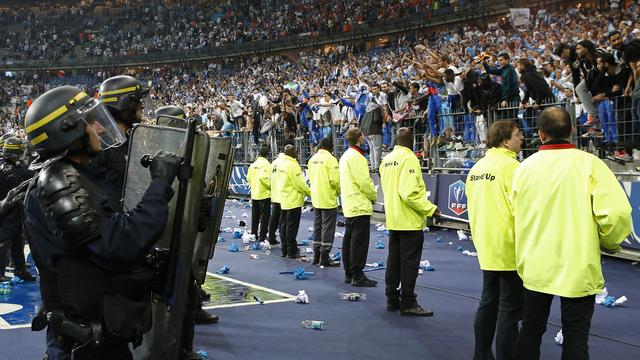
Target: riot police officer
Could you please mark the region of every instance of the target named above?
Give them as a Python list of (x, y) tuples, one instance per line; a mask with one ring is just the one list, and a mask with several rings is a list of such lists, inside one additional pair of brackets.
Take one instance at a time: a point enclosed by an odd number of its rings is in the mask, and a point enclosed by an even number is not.
[(102, 150), (121, 145), (125, 140), (106, 107), (75, 87), (63, 86), (47, 92), (34, 101), (25, 116), (26, 134), (38, 155), (37, 163), (31, 166), (39, 169), (27, 192), (25, 204), (25, 229), (41, 278), (40, 288), (46, 316), (37, 316), (31, 328), (41, 329), (47, 326), (47, 354), (49, 359), (127, 359), (132, 359), (128, 343), (140, 344), (143, 333), (151, 328), (151, 288), (154, 279), (153, 272), (145, 264), (145, 258), (162, 234), (168, 217), (168, 203), (173, 195), (171, 186), (176, 176), (181, 159), (174, 154), (158, 151), (150, 166), (151, 182), (137, 207), (127, 214), (114, 209), (109, 202), (109, 194), (105, 189), (105, 169), (90, 165), (88, 161)]
[[(149, 93), (149, 89), (139, 83), (137, 79), (127, 75), (119, 75), (107, 79), (100, 85), (99, 92), (99, 100), (104, 103), (114, 119), (121, 133), (127, 136), (134, 124), (142, 122), (143, 100)], [(106, 169), (107, 184), (109, 184), (109, 191), (114, 199), (120, 200), (123, 188), (126, 169), (126, 158), (128, 147), (126, 145), (104, 150), (94, 161), (96, 165)]]
[(17, 187), (23, 182), (33, 176), (33, 173), (26, 168), (20, 161), (24, 151), (23, 146), (23, 141), (17, 137), (6, 137), (2, 146), (2, 163), (0, 163), (0, 199), (6, 198), (6, 203), (12, 202), (13, 206), (4, 208), (0, 217), (0, 279), (4, 280), (4, 274), (6, 266), (7, 257), (7, 253), (10, 247), (15, 269), (14, 274), (27, 282), (36, 280), (27, 270), (24, 254), (24, 246), (22, 234), (22, 213), (21, 209), (18, 205), (23, 197), (19, 197), (16, 191), (12, 192), (11, 196), (7, 197), (9, 191)]

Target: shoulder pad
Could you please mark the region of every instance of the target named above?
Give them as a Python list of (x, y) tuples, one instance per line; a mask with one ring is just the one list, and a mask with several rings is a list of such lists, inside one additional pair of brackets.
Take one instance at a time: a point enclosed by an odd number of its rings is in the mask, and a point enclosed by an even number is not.
[(44, 167), (38, 177), (36, 186), (37, 196), (44, 206), (45, 216), (54, 226), (54, 235), (61, 237), (62, 245), (67, 249), (73, 249), (100, 236), (100, 226), (101, 216), (90, 201), (89, 194), (83, 186), (80, 173), (70, 164), (64, 161), (58, 161)]

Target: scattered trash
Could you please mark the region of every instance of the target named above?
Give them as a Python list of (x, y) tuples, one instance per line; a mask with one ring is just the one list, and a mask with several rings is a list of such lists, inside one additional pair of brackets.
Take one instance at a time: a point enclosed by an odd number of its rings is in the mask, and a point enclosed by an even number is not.
[(299, 290), (298, 294), (295, 299), (295, 301), (296, 303), (307, 304), (309, 303), (309, 298), (305, 291), (306, 290)]
[(457, 249), (458, 251), (462, 252), (463, 251), (463, 247), (462, 246), (458, 246)]
[(378, 267), (373, 268), (369, 267), (365, 267), (363, 270), (363, 272), (369, 272), (383, 270), (387, 268), (384, 266), (380, 266)]
[(302, 213), (308, 213), (312, 211), (313, 209), (313, 208), (309, 206), (305, 206), (302, 210)]
[(314, 272), (308, 272), (304, 270), (306, 269), (299, 267), (301, 268), (297, 268), (293, 271), (286, 271), (278, 273), (280, 274), (293, 274), (297, 280), (306, 280), (310, 277), (308, 276), (314, 275)]
[(229, 252), (238, 252), (239, 250), (238, 244), (234, 242), (235, 243), (232, 243), (229, 249)]
[(234, 230), (232, 236), (233, 239), (238, 239), (242, 238), (242, 232), (239, 230)]
[(218, 238), (218, 242), (224, 242), (226, 241), (224, 237), (223, 236), (219, 236)]
[(375, 247), (377, 249), (384, 249), (385, 247), (385, 245), (383, 241), (382, 240), (378, 240), (377, 242), (376, 240)]
[(250, 258), (254, 260), (258, 260), (261, 258), (256, 254), (252, 254), (251, 253)]
[(244, 218), (248, 218), (248, 214), (247, 213), (243, 213), (242, 216)]
[(562, 328), (556, 335), (554, 338), (554, 340), (556, 344), (561, 345), (563, 344), (563, 339)]
[(632, 262), (631, 265), (636, 265), (640, 262), (636, 261), (634, 262)]
[(339, 293), (339, 295), (340, 299), (344, 300), (353, 301), (362, 301), (366, 300), (366, 294), (362, 293)]
[(302, 320), (302, 325), (304, 328), (318, 330), (324, 330), (325, 328), (325, 322), (323, 321), (309, 320), (304, 320), (303, 322)]
[(225, 219), (234, 219), (237, 217), (233, 215), (226, 215), (222, 217)]
[(225, 228), (223, 231), (226, 233), (232, 233), (233, 231), (233, 229), (229, 227)]
[(238, 226), (242, 227), (246, 227), (247, 225), (247, 223), (243, 220), (239, 220), (238, 222)]
[(228, 274), (230, 271), (230, 269), (228, 265), (224, 265), (216, 272), (219, 274)]
[[(248, 244), (256, 241), (256, 236), (247, 232), (245, 232), (242, 236), (242, 240), (244, 244)], [(234, 231), (234, 235), (235, 237), (235, 233)]]
[(314, 228), (313, 227), (309, 227), (308, 230), (309, 232), (313, 232), (314, 230)]
[(262, 243), (256, 241), (252, 243), (251, 248), (253, 250), (258, 250), (258, 251), (262, 250)]
[(461, 253), (464, 255), (468, 256), (477, 257), (477, 252), (473, 252), (466, 250), (465, 250)]
[(367, 267), (373, 268), (384, 267), (384, 261), (382, 260), (377, 261), (379, 262), (366, 264), (364, 265)]
[(465, 234), (463, 230), (458, 230), (457, 233), (458, 237), (460, 241), (468, 241), (469, 239), (467, 235)]
[(437, 237), (436, 241), (437, 243), (441, 243), (442, 241), (442, 237)]
[(270, 255), (271, 253), (272, 252), (268, 249), (267, 249), (265, 250), (264, 251), (265, 255)]
[(273, 249), (272, 248), (273, 246), (266, 240), (261, 243), (262, 249), (266, 251), (267, 250)]
[(255, 295), (253, 295), (253, 299), (257, 302), (262, 305), (264, 304), (264, 301), (262, 299)]
[(429, 232), (430, 231), (429, 227), (425, 227), (423, 230), (423, 232)]
[(603, 288), (600, 293), (595, 296), (595, 303), (597, 304), (601, 304), (608, 295), (608, 291), (606, 287), (603, 287)]
[(420, 273), (421, 275), (420, 270), (425, 271), (435, 271), (435, 268), (431, 265), (429, 260), (424, 260), (419, 262), (419, 275)]
[(313, 235), (309, 236), (311, 238), (308, 240), (303, 240), (302, 243), (303, 246), (307, 246), (311, 243), (308, 241), (310, 240), (314, 240), (313, 237)]
[(306, 248), (305, 249), (304, 247), (303, 252), (309, 254), (313, 254), (313, 249), (308, 247)]
[(202, 360), (206, 360), (210, 357), (208, 357), (208, 352), (204, 350), (200, 350), (196, 352), (200, 356)]
[(345, 222), (341, 221), (337, 221), (336, 225), (338, 226), (336, 227), (345, 227)]
[(453, 242), (450, 242), (447, 244), (452, 245), (453, 245)]
[(341, 253), (339, 252), (334, 253), (336, 254), (330, 254), (330, 259), (334, 261), (341, 261)]
[(376, 231), (381, 232), (385, 232), (383, 231), (387, 230), (385, 225), (381, 225), (377, 227), (376, 226)]
[(0, 295), (8, 295), (12, 293), (12, 286), (10, 282), (9, 281), (5, 281), (1, 283), (0, 284)]
[(340, 238), (344, 237), (344, 233), (336, 232), (335, 235), (335, 237), (339, 237)]
[(245, 251), (249, 251), (250, 249), (250, 245), (247, 245), (243, 247), (244, 252)]
[(616, 298), (612, 296), (608, 296), (603, 300), (602, 304), (606, 307), (610, 307), (610, 308), (624, 304), (628, 299), (624, 296), (621, 297), (616, 299)]

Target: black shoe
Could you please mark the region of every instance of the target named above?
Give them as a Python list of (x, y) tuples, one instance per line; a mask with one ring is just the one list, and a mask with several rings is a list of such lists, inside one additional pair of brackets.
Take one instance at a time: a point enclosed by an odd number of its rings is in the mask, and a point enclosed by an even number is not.
[(281, 249), (281, 255), (280, 255), (281, 257), (286, 258), (287, 256), (287, 251), (283, 249)]
[(352, 276), (345, 276), (344, 281), (344, 283), (349, 284), (351, 283), (353, 279)]
[(315, 265), (319, 265), (320, 263), (320, 254), (316, 253), (314, 253), (312, 264)]
[(32, 274), (25, 270), (20, 270), (15, 272), (14, 271), (14, 275), (21, 277), (19, 278), (26, 282), (34, 282), (36, 279)]
[(386, 310), (392, 312), (400, 310), (400, 302), (398, 301), (387, 301)]
[(363, 276), (357, 279), (354, 277), (351, 283), (353, 287), (374, 287), (377, 285), (377, 281), (372, 280), (363, 275)]
[(280, 244), (280, 242), (276, 240), (272, 240), (274, 241), (269, 241), (269, 244), (273, 246)]
[(195, 324), (201, 325), (202, 324), (211, 324), (216, 323), (219, 321), (219, 317), (217, 315), (211, 314), (204, 310), (205, 309), (200, 309), (198, 313), (196, 314), (195, 319)]
[(401, 315), (404, 316), (409, 316), (426, 317), (430, 317), (434, 315), (433, 311), (429, 309), (423, 309), (420, 305), (416, 305), (413, 307), (408, 309), (402, 310), (401, 311)]
[(329, 267), (340, 267), (341, 265), (342, 264), (338, 261), (329, 260), (325, 262), (325, 261), (320, 262), (321, 267), (322, 266)]
[(303, 256), (298, 252), (296, 252), (292, 254), (288, 254), (287, 257), (290, 259), (297, 259)]

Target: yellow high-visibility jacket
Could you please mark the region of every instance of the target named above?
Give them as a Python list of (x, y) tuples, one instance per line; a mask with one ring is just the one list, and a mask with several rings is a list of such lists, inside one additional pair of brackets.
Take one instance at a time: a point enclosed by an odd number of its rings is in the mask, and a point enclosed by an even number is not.
[(466, 191), (469, 221), (474, 245), (477, 251), (480, 269), (490, 271), (516, 271), (515, 254), (515, 239), (513, 213), (509, 200), (514, 174), (520, 163), (515, 159), (516, 153), (506, 148), (500, 147), (487, 150), (485, 157), (478, 161), (469, 172), (466, 182)]
[(627, 197), (621, 185), (605, 163), (591, 154), (575, 149), (571, 143), (541, 146), (540, 151), (524, 161), (515, 172), (511, 196), (515, 222), (515, 245), (517, 270), (526, 288), (533, 291), (573, 298), (596, 294), (600, 292), (604, 284), (601, 266), (600, 248), (619, 250), (619, 244), (631, 233), (631, 208)]
[(251, 200), (263, 200), (271, 197), (271, 165), (267, 159), (263, 157), (258, 157), (250, 166), (248, 170), (247, 179), (251, 189)]
[(284, 157), (284, 153), (280, 153), (276, 159), (271, 163), (271, 202), (280, 204), (281, 200), (279, 186), (280, 180), (278, 176), (279, 175), (278, 170), (279, 167), (282, 162)]
[(288, 210), (301, 207), (304, 205), (305, 196), (310, 196), (310, 190), (304, 178), (301, 168), (296, 159), (289, 156), (285, 155), (281, 163), (278, 164), (278, 183), (282, 210)]
[(339, 163), (340, 172), (341, 196), (341, 201), (343, 213), (345, 217), (353, 217), (367, 215), (371, 215), (373, 211), (372, 204), (377, 198), (377, 193), (372, 180), (370, 176), (367, 161), (360, 151), (350, 147), (341, 157)]
[(333, 209), (338, 207), (337, 197), (340, 191), (340, 178), (339, 165), (337, 159), (329, 152), (321, 148), (316, 154), (311, 157), (308, 163), (308, 174), (310, 182), (311, 197), (314, 208), (323, 209)]
[(426, 223), (427, 216), (432, 216), (438, 207), (427, 199), (426, 188), (422, 175), (420, 164), (415, 154), (407, 147), (396, 145), (391, 153), (383, 158), (380, 167), (381, 184), (384, 196), (386, 227), (390, 230), (418, 230), (422, 231)]

